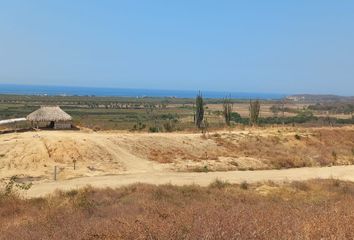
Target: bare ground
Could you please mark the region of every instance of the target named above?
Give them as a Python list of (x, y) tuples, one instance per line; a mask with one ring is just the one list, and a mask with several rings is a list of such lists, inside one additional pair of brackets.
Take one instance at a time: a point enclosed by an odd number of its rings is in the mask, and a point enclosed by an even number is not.
[[(166, 183), (172, 175), (172, 182), (179, 183), (173, 177), (186, 184), (202, 179), (208, 183), (217, 177), (230, 176), (231, 181), (236, 176), (242, 176), (258, 174), (256, 179), (265, 180), (272, 177), (275, 172), (257, 172), (263, 170), (307, 167), (318, 167), (338, 165), (351, 165), (354, 160), (354, 127), (328, 128), (296, 128), (277, 127), (273, 128), (252, 128), (229, 131), (222, 131), (210, 133), (204, 135), (195, 133), (159, 133), (155, 134), (143, 133), (114, 132), (70, 131), (44, 131), (6, 134), (0, 135), (0, 179), (5, 179), (17, 174), (21, 181), (32, 181), (45, 184), (52, 182), (54, 166), (58, 167), (58, 183), (64, 184), (64, 180), (81, 178), (86, 182), (92, 184), (100, 178), (87, 178), (85, 177), (120, 175), (116, 179), (112, 176), (112, 181), (145, 182), (152, 183), (157, 182)], [(317, 176), (314, 168), (307, 170), (294, 171), (294, 176), (300, 179), (305, 171), (309, 171), (306, 179)], [(320, 170), (319, 178), (323, 175), (330, 178), (332, 169)], [(237, 180), (253, 181), (244, 177)], [(67, 182), (69, 186), (75, 186), (75, 183)], [(111, 184), (109, 179), (107, 185)], [(74, 161), (76, 166), (74, 171)]]
[(99, 188), (103, 188), (107, 187), (114, 188), (130, 185), (136, 183), (143, 183), (159, 185), (166, 184), (170, 184), (180, 186), (195, 184), (201, 186), (207, 186), (216, 180), (224, 181), (228, 183), (254, 183), (270, 181), (276, 182), (293, 181), (301, 181), (313, 179), (334, 179), (350, 181), (354, 181), (354, 166), (336, 166), (332, 167), (302, 168), (291, 169), (275, 170), (243, 171), (215, 172), (204, 173), (192, 172), (188, 173), (182, 172), (170, 172), (134, 173), (106, 176), (86, 177), (67, 180), (38, 183), (32, 186), (31, 189), (25, 192), (25, 197), (31, 198), (44, 196), (51, 193), (56, 189), (66, 191), (82, 188), (88, 185)]

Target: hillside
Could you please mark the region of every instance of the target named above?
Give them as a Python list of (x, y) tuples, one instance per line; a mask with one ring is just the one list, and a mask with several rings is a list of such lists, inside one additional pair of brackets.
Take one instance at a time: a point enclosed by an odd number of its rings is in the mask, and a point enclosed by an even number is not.
[(45, 181), (53, 179), (54, 166), (58, 167), (58, 179), (68, 179), (85, 176), (97, 176), (111, 174), (153, 172), (205, 172), (216, 171), (273, 169), (320, 166), (345, 165), (354, 163), (354, 127), (330, 128), (277, 128), (251, 128), (242, 130), (213, 132), (205, 135), (194, 133), (160, 133), (156, 134), (142, 133), (116, 132), (68, 131), (44, 131), (6, 134), (0, 135), (0, 178), (7, 178), (17, 174), (23, 181), (30, 180)]

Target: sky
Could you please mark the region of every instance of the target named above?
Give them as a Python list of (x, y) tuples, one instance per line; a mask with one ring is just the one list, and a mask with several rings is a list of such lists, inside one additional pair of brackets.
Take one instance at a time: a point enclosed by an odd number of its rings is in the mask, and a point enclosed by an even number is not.
[(277, 93), (304, 93), (354, 95), (354, 1), (350, 0), (333, 1), (323, 0), (246, 0), (242, 1), (234, 0), (148, 0), (102, 0), (62, 0), (58, 1), (38, 0), (0, 0), (0, 83), (72, 86), (193, 90), (197, 89), (219, 91)]

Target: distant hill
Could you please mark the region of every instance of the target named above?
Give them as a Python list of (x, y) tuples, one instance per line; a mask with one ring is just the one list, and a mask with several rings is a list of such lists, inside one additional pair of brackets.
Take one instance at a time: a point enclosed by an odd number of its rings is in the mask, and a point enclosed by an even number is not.
[(287, 100), (289, 100), (297, 102), (354, 102), (354, 96), (348, 96), (328, 95), (323, 95), (305, 94), (299, 94), (295, 95), (291, 95), (286, 97)]

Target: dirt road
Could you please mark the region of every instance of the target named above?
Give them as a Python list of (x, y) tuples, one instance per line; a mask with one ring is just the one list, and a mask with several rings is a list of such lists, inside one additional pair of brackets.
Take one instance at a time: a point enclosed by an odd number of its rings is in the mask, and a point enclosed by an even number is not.
[(230, 183), (240, 183), (244, 181), (250, 182), (275, 181), (284, 181), (305, 180), (317, 178), (323, 179), (328, 178), (332, 178), (351, 181), (354, 181), (354, 165), (349, 166), (342, 166), (315, 168), (303, 168), (280, 170), (245, 171), (217, 172), (202, 173), (162, 172), (152, 172), (125, 174), (105, 176), (86, 177), (53, 182), (41, 183), (34, 185), (26, 194), (27, 197), (37, 197), (52, 193), (55, 189), (66, 190), (75, 189), (89, 185), (102, 188), (107, 187), (115, 188), (139, 182), (139, 183), (158, 184), (171, 184), (178, 185), (197, 184), (202, 186), (206, 186), (217, 179), (229, 182)]

